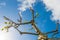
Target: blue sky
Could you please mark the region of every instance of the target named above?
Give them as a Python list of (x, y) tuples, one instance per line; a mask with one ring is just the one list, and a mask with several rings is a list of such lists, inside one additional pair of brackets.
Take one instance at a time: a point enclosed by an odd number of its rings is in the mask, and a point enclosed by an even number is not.
[[(50, 17), (52, 13), (51, 11), (46, 11), (45, 6), (46, 5), (42, 3), (44, 2), (36, 2), (33, 7), (33, 8), (36, 14), (36, 12), (38, 12), (40, 16), (38, 16), (35, 20), (37, 23), (38, 28), (43, 32), (47, 32), (50, 31), (55, 30), (56, 26), (56, 23), (50, 19)], [(19, 18), (18, 13), (19, 12), (17, 8), (18, 8), (18, 4), (20, 4), (20, 3), (16, 1), (18, 0), (0, 0), (0, 26), (4, 26), (3, 22), (5, 21), (3, 18), (3, 16), (5, 16), (11, 19), (12, 21), (13, 19), (16, 23), (18, 18)], [(4, 40), (37, 40), (37, 36), (29, 35), (20, 35), (13, 27), (8, 34), (7, 32), (8, 36), (7, 35), (6, 39), (1, 39)], [(29, 9), (28, 9), (22, 13), (23, 19), (24, 21), (29, 20), (31, 20), (31, 13)], [(23, 31), (36, 32), (33, 30), (28, 30), (27, 28), (31, 28), (31, 25), (23, 25), (21, 26), (23, 27), (19, 28), (22, 32)], [(58, 34), (57, 37), (60, 37)], [(5, 34), (4, 38), (6, 36)], [(29, 26), (30, 27), (28, 27), (28, 26)], [(13, 29), (14, 29), (14, 30), (13, 31)], [(42, 31), (42, 29), (43, 29), (43, 30)], [(12, 30), (12, 31), (11, 32), (11, 30)], [(1, 32), (0, 31), (0, 33), (1, 33)], [(49, 35), (49, 37), (50, 37), (50, 36)], [(10, 39), (7, 39), (8, 38)]]

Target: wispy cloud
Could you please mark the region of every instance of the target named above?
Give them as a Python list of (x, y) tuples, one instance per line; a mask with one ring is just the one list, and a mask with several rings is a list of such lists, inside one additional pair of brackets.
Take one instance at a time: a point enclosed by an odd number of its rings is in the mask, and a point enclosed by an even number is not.
[(0, 4), (0, 8), (6, 6), (6, 3), (5, 2), (1, 2)]
[(18, 9), (23, 12), (23, 10), (24, 12), (27, 8), (32, 7), (32, 5), (37, 1), (33, 0), (18, 0), (18, 2), (22, 2), (21, 3)]
[(43, 2), (46, 6), (47, 11), (48, 10), (51, 10), (52, 12), (51, 19), (55, 21), (60, 20), (60, 0), (43, 0)]

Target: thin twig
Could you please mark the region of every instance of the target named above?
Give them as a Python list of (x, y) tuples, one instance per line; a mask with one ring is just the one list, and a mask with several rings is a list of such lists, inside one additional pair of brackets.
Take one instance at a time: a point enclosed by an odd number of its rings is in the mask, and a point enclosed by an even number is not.
[(17, 24), (14, 22), (10, 19), (5, 16), (3, 17), (8, 21), (13, 22), (11, 23)]
[(23, 34), (27, 34), (36, 35), (40, 35), (36, 33), (24, 32), (20, 32)]
[(30, 11), (32, 12), (32, 19), (33, 21), (35, 16), (34, 15), (34, 10), (30, 7)]
[(22, 18), (21, 13), (18, 13), (18, 14), (20, 18), (19, 22), (22, 23)]

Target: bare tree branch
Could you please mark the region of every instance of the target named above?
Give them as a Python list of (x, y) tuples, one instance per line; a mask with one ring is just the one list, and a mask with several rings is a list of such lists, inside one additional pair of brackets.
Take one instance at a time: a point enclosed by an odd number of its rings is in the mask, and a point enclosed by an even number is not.
[(33, 21), (35, 16), (34, 15), (34, 10), (30, 7), (30, 11), (32, 12), (32, 19)]
[(20, 32), (23, 34), (27, 34), (36, 35), (40, 35), (36, 33), (24, 32)]
[[(32, 12), (32, 20), (28, 22), (22, 22), (22, 18), (21, 14), (18, 14), (20, 18), (18, 21), (20, 23), (16, 23), (14, 22), (10, 19), (4, 16), (5, 19), (11, 22), (12, 22), (12, 25), (14, 23), (16, 25), (12, 26), (21, 34), (29, 34), (34, 35), (38, 35), (39, 37), (40, 39), (41, 34), (43, 37), (41, 38), (48, 39), (47, 36), (44, 36), (44, 33), (42, 33), (36, 25), (35, 22), (34, 18), (35, 18), (34, 14), (34, 10), (30, 7), (30, 11)], [(21, 25), (26, 25), (27, 24), (31, 24), (33, 28), (36, 32), (37, 33), (26, 32), (22, 32), (17, 28)], [(57, 22), (56, 26), (56, 30), (54, 30), (50, 32), (45, 33), (45, 35), (48, 34), (49, 34), (53, 33), (53, 37), (54, 36), (59, 33), (58, 30), (59, 26), (59, 22)], [(10, 27), (9, 26), (9, 28), (10, 28)], [(39, 36), (39, 35), (40, 35), (40, 36)]]
[(32, 23), (30, 22), (26, 22), (22, 23), (17, 23), (17, 25), (24, 25)]
[(18, 29), (14, 27), (20, 34), (28, 34), (35, 35), (39, 35), (35, 33), (26, 32), (22, 32)]
[(58, 33), (59, 23), (59, 21), (57, 21), (56, 28), (57, 29), (50, 32), (45, 33), (47, 34), (54, 33), (54, 35)]
[(22, 23), (22, 18), (21, 13), (18, 13), (18, 14), (20, 18), (19, 22)]
[(41, 34), (43, 33), (37, 28), (37, 27), (34, 22), (33, 24), (32, 22), (32, 27), (35, 29), (36, 33)]
[(59, 27), (59, 21), (58, 19), (56, 26), (56, 30), (58, 31)]
[(15, 22), (14, 22), (10, 19), (5, 16), (4, 17), (6, 20), (16, 24)]
[(14, 28), (21, 34), (22, 34), (20, 30), (15, 27)]
[(35, 18), (34, 14), (34, 10), (30, 7), (30, 11), (32, 12), (32, 18), (31, 23), (33, 28), (35, 29), (36, 33), (41, 34), (43, 33), (37, 28), (36, 24), (35, 26), (34, 16)]
[(49, 32), (48, 32), (44, 34), (49, 34), (57, 32), (56, 30)]
[(16, 23), (14, 22), (10, 19), (4, 16), (4, 18), (5, 18), (9, 21), (18, 25), (21, 25), (30, 24), (31, 22), (20, 23)]

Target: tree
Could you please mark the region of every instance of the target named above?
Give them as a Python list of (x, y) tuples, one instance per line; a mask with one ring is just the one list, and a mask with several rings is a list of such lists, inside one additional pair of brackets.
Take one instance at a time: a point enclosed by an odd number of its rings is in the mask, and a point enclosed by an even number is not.
[[(5, 28), (8, 33), (9, 28), (13, 27), (21, 34), (26, 34), (37, 35), (38, 36), (38, 40), (51, 40), (50, 37), (49, 39), (47, 34), (49, 34), (53, 33), (52, 37), (53, 37), (60, 32), (59, 31), (58, 29), (59, 27), (59, 21), (57, 21), (56, 30), (50, 31), (52, 32), (43, 33), (38, 29), (35, 23), (35, 19), (38, 15), (38, 14), (34, 16), (34, 11), (30, 6), (30, 10), (32, 14), (32, 19), (30, 21), (26, 22), (22, 22), (22, 18), (20, 14), (19, 15), (20, 19), (17, 21), (20, 23), (17, 23), (13, 21), (5, 16), (4, 17), (5, 21), (6, 20), (10, 22), (6, 22), (4, 23), (9, 25), (7, 26), (6, 26), (3, 28), (1, 29), (4, 30)], [(25, 25), (26, 24), (31, 24), (36, 33), (28, 32), (22, 32), (17, 28), (21, 25)]]

